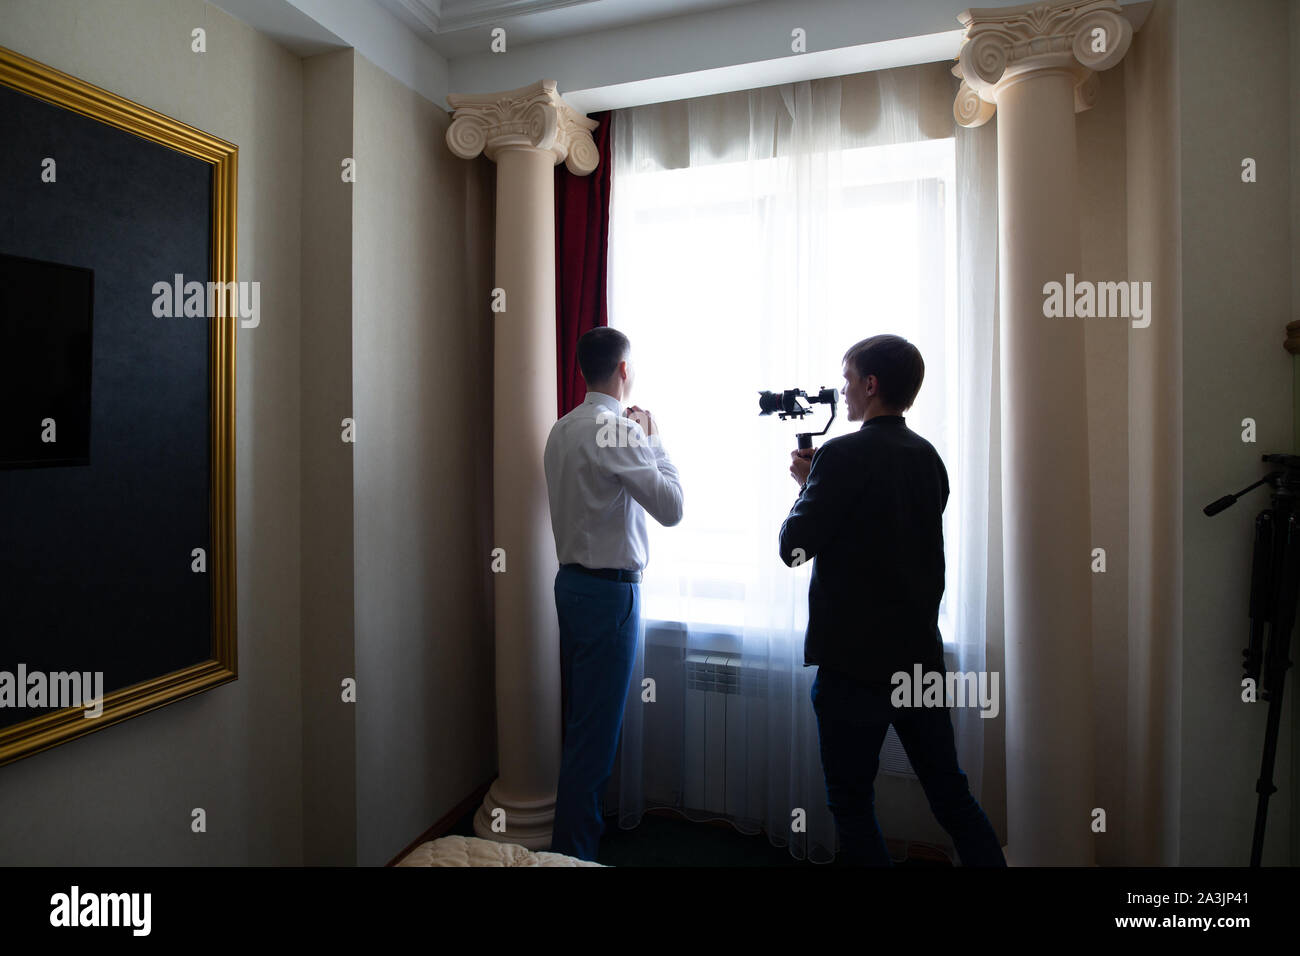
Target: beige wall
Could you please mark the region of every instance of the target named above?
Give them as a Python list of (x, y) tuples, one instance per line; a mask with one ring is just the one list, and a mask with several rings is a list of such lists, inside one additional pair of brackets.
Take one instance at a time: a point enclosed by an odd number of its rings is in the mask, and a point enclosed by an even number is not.
[[(261, 282), (261, 325), (238, 333), (236, 465), (239, 680), (0, 769), (0, 864), (296, 864), (302, 858), (301, 695), (299, 664), (299, 261), (302, 70), (298, 57), (201, 0), (126, 0), (90, 4), (76, 0), (0, 0), (0, 43), (239, 145), (238, 278)], [(207, 834), (192, 834), (189, 814), (197, 806), (207, 810)], [(207, 54), (190, 52), (190, 31), (197, 26), (207, 30)]]
[[(1258, 491), (1213, 519), (1201, 514), (1202, 506), (1257, 479), (1264, 473), (1260, 453), (1290, 451), (1293, 437), (1292, 364), (1282, 345), (1292, 306), (1291, 259), (1289, 5), (1285, 0), (1183, 0), (1177, 5), (1181, 139), (1183, 359), (1183, 502), (1184, 543), (1181, 864), (1240, 864), (1248, 861), (1267, 705), (1240, 702), (1241, 651), (1246, 637), (1252, 527), (1257, 512), (1269, 503), (1266, 491)], [(1271, 800), (1265, 864), (1288, 863), (1290, 810), (1286, 794)], [(1289, 781), (1291, 743), (1289, 722), (1282, 722), (1276, 780)], [(1258, 183), (1242, 184), (1239, 163), (1248, 155), (1258, 162)], [(1257, 443), (1241, 442), (1242, 421), (1249, 416), (1258, 423)]]
[(354, 52), (348, 48), (304, 60), (302, 332), (302, 527), (303, 823), (304, 864), (309, 865), (350, 865), (356, 863), (356, 707), (342, 700), (342, 680), (356, 676), (354, 630), (353, 446), (342, 442), (342, 419), (352, 417), (352, 308), (353, 184), (342, 181), (342, 159), (353, 156)]
[(353, 411), (360, 436), (353, 452), (355, 563), (357, 853), (360, 864), (383, 864), (495, 773), (495, 718), (490, 557), (492, 381), (491, 311), (494, 169), (485, 157), (466, 162), (453, 156), (444, 143), (450, 116), (357, 56), (355, 77), (355, 146), (358, 176), (353, 195)]

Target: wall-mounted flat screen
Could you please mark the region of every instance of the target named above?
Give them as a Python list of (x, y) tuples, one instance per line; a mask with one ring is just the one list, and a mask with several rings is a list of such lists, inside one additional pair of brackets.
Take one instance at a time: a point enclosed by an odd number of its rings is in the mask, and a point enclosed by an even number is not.
[(0, 254), (0, 468), (89, 465), (91, 406), (93, 297), (93, 271), (77, 266)]

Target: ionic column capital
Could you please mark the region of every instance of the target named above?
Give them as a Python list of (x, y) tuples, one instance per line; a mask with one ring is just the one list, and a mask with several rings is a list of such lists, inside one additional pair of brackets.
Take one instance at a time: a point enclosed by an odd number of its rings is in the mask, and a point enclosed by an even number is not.
[(1032, 3), (1016, 7), (969, 9), (958, 16), (966, 32), (953, 73), (963, 80), (954, 104), (954, 117), (963, 126), (980, 126), (994, 114), (998, 89), (1031, 71), (1068, 69), (1075, 77), (1075, 112), (1090, 108), (1096, 102), (1097, 82), (1094, 73), (1115, 66), (1127, 52), (1132, 38), (1132, 26), (1115, 0), (1066, 0), (1054, 3)]
[(563, 161), (571, 172), (577, 175), (589, 175), (596, 167), (600, 158), (590, 132), (599, 124), (573, 109), (557, 94), (555, 80), (543, 80), (531, 85), (508, 91), (486, 94), (451, 94), (446, 98), (454, 111), (454, 118), (446, 133), (446, 142), (453, 153), (464, 159), (473, 158), (481, 152), (494, 162), (500, 150), (521, 148), (552, 152), (555, 164)]

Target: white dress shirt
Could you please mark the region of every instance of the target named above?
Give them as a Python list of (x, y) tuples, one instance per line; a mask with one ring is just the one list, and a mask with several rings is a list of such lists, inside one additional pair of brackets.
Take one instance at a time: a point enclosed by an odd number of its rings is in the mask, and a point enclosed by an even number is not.
[(648, 559), (645, 513), (667, 527), (677, 524), (682, 518), (683, 498), (679, 477), (656, 435), (647, 437), (639, 424), (623, 417), (618, 400), (608, 394), (588, 390), (583, 403), (560, 419), (552, 428), (545, 447), (544, 464), (557, 556), (561, 564), (575, 563), (594, 569), (644, 570)]

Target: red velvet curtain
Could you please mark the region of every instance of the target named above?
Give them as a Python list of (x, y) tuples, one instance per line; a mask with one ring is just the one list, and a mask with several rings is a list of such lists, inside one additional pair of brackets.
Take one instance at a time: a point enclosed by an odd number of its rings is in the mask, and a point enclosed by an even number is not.
[[(561, 417), (583, 402), (586, 390), (576, 359), (576, 344), (579, 337), (590, 329), (608, 324), (606, 289), (611, 170), (610, 129), (611, 112), (589, 114), (600, 125), (591, 133), (600, 157), (596, 169), (589, 176), (575, 176), (561, 163), (555, 171), (557, 383), (557, 417)], [(561, 686), (562, 713), (567, 711), (568, 687), (562, 677)], [(562, 741), (566, 730), (562, 724)]]
[(606, 292), (610, 189), (611, 181), (610, 112), (589, 114), (599, 124), (592, 134), (600, 158), (596, 169), (589, 176), (575, 176), (561, 163), (555, 172), (556, 229), (557, 415), (562, 416), (582, 402), (586, 391), (576, 359), (576, 342), (589, 329), (609, 324)]

